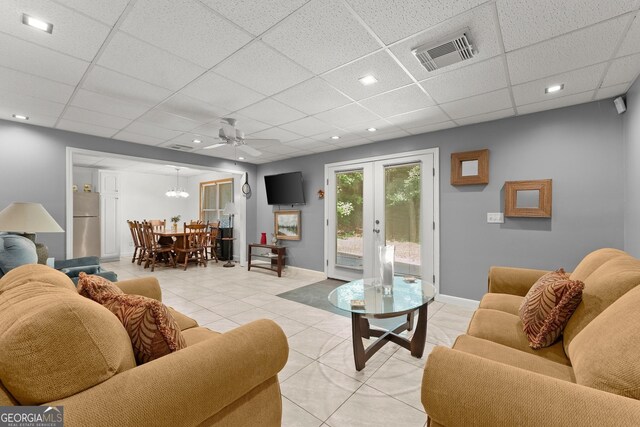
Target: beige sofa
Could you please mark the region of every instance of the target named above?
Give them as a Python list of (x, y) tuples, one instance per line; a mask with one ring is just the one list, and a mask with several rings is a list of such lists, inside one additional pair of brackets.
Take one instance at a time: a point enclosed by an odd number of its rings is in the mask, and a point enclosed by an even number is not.
[[(136, 367), (129, 337), (115, 315), (100, 305), (77, 294), (75, 287), (66, 275), (42, 265), (28, 265), (13, 270), (0, 280), (0, 406), (15, 405), (64, 405), (65, 426), (186, 426), (193, 425), (246, 426), (251, 425), (280, 426), (282, 406), (277, 374), (285, 365), (288, 355), (287, 340), (281, 329), (271, 320), (259, 320), (222, 334), (198, 326), (195, 321), (173, 310), (187, 344), (186, 348)], [(161, 290), (155, 277), (118, 282), (118, 286), (126, 293), (138, 294), (161, 300)]]
[(548, 348), (534, 350), (529, 347), (518, 313), (520, 302), (529, 289), (546, 271), (496, 267), (491, 268), (489, 275), (489, 293), (484, 296), (470, 323), (467, 333), (457, 339), (452, 349), (437, 346), (429, 356), (423, 376), (422, 399), (431, 426), (535, 426), (640, 426), (640, 305), (640, 261), (622, 251), (614, 249), (600, 249), (586, 256), (571, 275), (571, 279), (584, 281), (583, 300), (567, 324), (561, 340)]

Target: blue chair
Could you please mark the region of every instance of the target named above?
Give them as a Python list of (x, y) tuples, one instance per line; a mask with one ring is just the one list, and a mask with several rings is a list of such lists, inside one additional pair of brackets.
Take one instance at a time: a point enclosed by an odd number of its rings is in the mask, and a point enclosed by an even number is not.
[[(12, 269), (25, 264), (35, 264), (38, 260), (35, 243), (27, 238), (19, 235), (6, 233), (0, 233), (0, 277), (7, 273)], [(74, 283), (77, 284), (80, 272), (97, 275), (105, 278), (113, 282), (117, 282), (117, 273), (104, 270), (100, 265), (99, 258), (93, 256), (59, 261), (55, 261), (54, 268), (61, 271), (71, 278)]]

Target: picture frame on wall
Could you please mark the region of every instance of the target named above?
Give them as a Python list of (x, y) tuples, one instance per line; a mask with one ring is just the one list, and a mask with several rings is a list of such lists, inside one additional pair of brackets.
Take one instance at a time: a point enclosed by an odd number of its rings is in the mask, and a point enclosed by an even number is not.
[(276, 238), (280, 240), (301, 240), (301, 210), (288, 210), (286, 211), (278, 211), (274, 212), (274, 228)]
[(489, 183), (489, 150), (485, 149), (472, 151), (451, 153), (451, 185), (455, 186), (472, 185), (483, 185)]

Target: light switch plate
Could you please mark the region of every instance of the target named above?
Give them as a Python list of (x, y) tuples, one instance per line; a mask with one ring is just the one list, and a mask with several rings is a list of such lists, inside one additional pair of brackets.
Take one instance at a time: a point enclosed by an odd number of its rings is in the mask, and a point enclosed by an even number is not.
[(504, 215), (501, 211), (497, 213), (487, 213), (487, 223), (500, 223), (498, 224), (504, 223)]

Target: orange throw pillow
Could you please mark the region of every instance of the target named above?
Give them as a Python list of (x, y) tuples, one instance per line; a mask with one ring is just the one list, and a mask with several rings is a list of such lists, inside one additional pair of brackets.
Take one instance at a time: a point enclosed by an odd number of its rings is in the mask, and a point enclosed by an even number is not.
[(520, 305), (519, 314), (523, 324), (523, 330), (528, 337), (530, 348), (537, 349), (550, 346), (558, 339), (571, 316), (581, 301), (584, 282), (571, 280), (562, 268), (558, 270), (545, 274), (531, 288)]
[(100, 304), (111, 311), (122, 323), (130, 338), (137, 364), (142, 364), (186, 347), (185, 340), (177, 323), (164, 304), (156, 300), (142, 296), (125, 294), (116, 285), (101, 277), (81, 273), (78, 285), (78, 293)]

